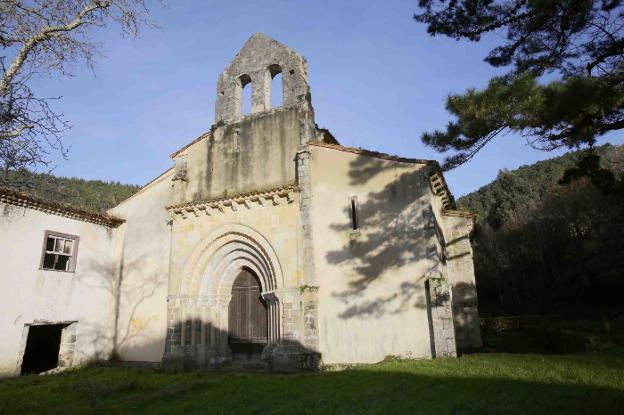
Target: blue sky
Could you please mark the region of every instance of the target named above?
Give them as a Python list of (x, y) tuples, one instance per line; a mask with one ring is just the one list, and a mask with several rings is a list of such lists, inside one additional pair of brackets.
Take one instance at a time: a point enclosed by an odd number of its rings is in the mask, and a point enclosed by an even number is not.
[[(64, 144), (71, 146), (68, 161), (56, 156), (54, 174), (92, 179), (115, 180), (125, 183), (144, 184), (171, 166), (170, 154), (210, 128), (213, 121), (217, 77), (252, 33), (262, 32), (298, 51), (307, 58), (312, 97), (318, 125), (330, 129), (342, 144), (411, 157), (442, 160), (444, 156), (424, 146), (420, 140), (420, 133), (443, 127), (450, 118), (444, 107), (445, 97), (452, 92), (459, 93), (470, 87), (484, 87), (491, 76), (502, 73), (482, 61), (496, 40), (495, 36), (478, 43), (459, 42), (442, 37), (430, 38), (425, 27), (412, 19), (418, 1), (230, 1), (171, 0), (166, 8), (154, 3), (151, 14), (162, 30), (146, 28), (137, 40), (123, 38), (114, 26), (95, 34), (102, 46), (103, 56), (97, 59), (94, 73), (82, 65), (75, 67), (73, 78), (45, 79), (38, 84), (40, 94), (64, 97), (55, 105), (74, 127), (64, 135)], [(501, 168), (511, 169), (556, 155), (531, 149), (522, 138), (512, 134), (496, 138), (469, 163), (446, 174), (452, 192), (458, 196), (476, 189), (494, 179)], [(613, 134), (598, 141), (623, 144), (621, 135)]]

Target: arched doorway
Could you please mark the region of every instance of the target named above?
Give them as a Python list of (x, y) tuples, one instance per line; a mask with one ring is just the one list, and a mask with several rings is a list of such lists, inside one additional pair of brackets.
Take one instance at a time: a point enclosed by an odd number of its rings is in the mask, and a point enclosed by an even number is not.
[(261, 287), (259, 279), (251, 270), (245, 268), (239, 273), (232, 286), (232, 297), (229, 305), (228, 316), (228, 341), (234, 359), (246, 359), (259, 358), (264, 348), (268, 343), (268, 317), (267, 306), (261, 295)]

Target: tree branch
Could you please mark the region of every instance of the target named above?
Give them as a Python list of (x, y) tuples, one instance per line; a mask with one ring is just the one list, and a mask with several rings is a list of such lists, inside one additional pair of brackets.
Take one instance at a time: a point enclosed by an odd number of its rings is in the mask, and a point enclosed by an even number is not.
[(19, 127), (12, 131), (0, 131), (0, 140), (4, 140), (20, 136), (25, 130), (29, 130), (35, 127), (31, 125), (25, 125), (27, 126), (23, 126)]
[(83, 20), (89, 14), (98, 9), (104, 9), (110, 7), (110, 2), (106, 1), (96, 1), (84, 7), (71, 22), (63, 25), (49, 26), (42, 29), (34, 36), (29, 39), (19, 51), (0, 83), (0, 96), (4, 95), (8, 90), (11, 82), (23, 65), (27, 58), (29, 53), (40, 43), (45, 41), (60, 32), (68, 32), (90, 22)]
[(614, 43), (602, 54), (594, 58), (592, 62), (588, 63), (586, 67), (587, 72), (591, 77), (591, 72), (596, 66), (605, 61), (609, 57), (621, 55), (624, 50), (624, 39), (620, 39)]

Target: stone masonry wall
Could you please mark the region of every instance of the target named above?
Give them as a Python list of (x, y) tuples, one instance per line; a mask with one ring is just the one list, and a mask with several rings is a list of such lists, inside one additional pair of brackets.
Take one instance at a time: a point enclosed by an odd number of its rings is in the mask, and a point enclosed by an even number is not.
[(252, 92), (252, 114), (270, 109), (270, 95), (272, 78), (278, 73), (282, 73), (283, 83), (283, 107), (289, 107), (310, 103), (310, 93), (307, 81), (307, 65), (305, 59), (293, 50), (262, 34), (257, 33), (250, 38), (230, 64), (220, 76), (217, 84), (216, 123), (233, 121), (241, 117), (241, 101), (242, 89), (251, 82)]
[(473, 260), (473, 253), (469, 237), (473, 224), (473, 219), (469, 216), (452, 216), (448, 213), (444, 218), (446, 225), (445, 253), (447, 265), (447, 274), (452, 287), (453, 312), (457, 341), (458, 350), (474, 350), (482, 347), (482, 342), (479, 323), (478, 306)]

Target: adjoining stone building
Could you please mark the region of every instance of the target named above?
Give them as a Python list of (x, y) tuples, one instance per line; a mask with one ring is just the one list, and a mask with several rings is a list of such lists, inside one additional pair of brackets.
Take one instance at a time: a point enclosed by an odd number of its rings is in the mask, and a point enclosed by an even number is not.
[[(209, 131), (171, 155), (176, 165), (103, 216), (43, 202), (8, 190), (0, 190), (0, 244), (9, 259), (0, 265), (4, 288), (0, 301), (0, 328), (4, 334), (0, 352), (0, 373), (8, 375), (23, 371), (23, 361), (38, 339), (28, 332), (44, 336), (41, 326), (48, 326), (60, 355), (59, 366), (74, 366), (93, 359), (114, 357), (126, 361), (159, 362), (171, 367), (213, 367), (250, 361), (272, 370), (313, 369), (321, 363), (371, 363), (390, 355), (409, 357), (456, 356), (457, 350), (481, 347), (470, 237), (474, 216), (456, 209), (437, 162), (399, 157), (341, 146), (328, 130), (316, 127), (304, 57), (261, 33), (252, 36), (218, 79), (215, 122)], [(282, 106), (271, 108), (272, 81), (280, 73), (282, 80)], [(243, 89), (251, 88), (251, 114), (242, 114)]]

